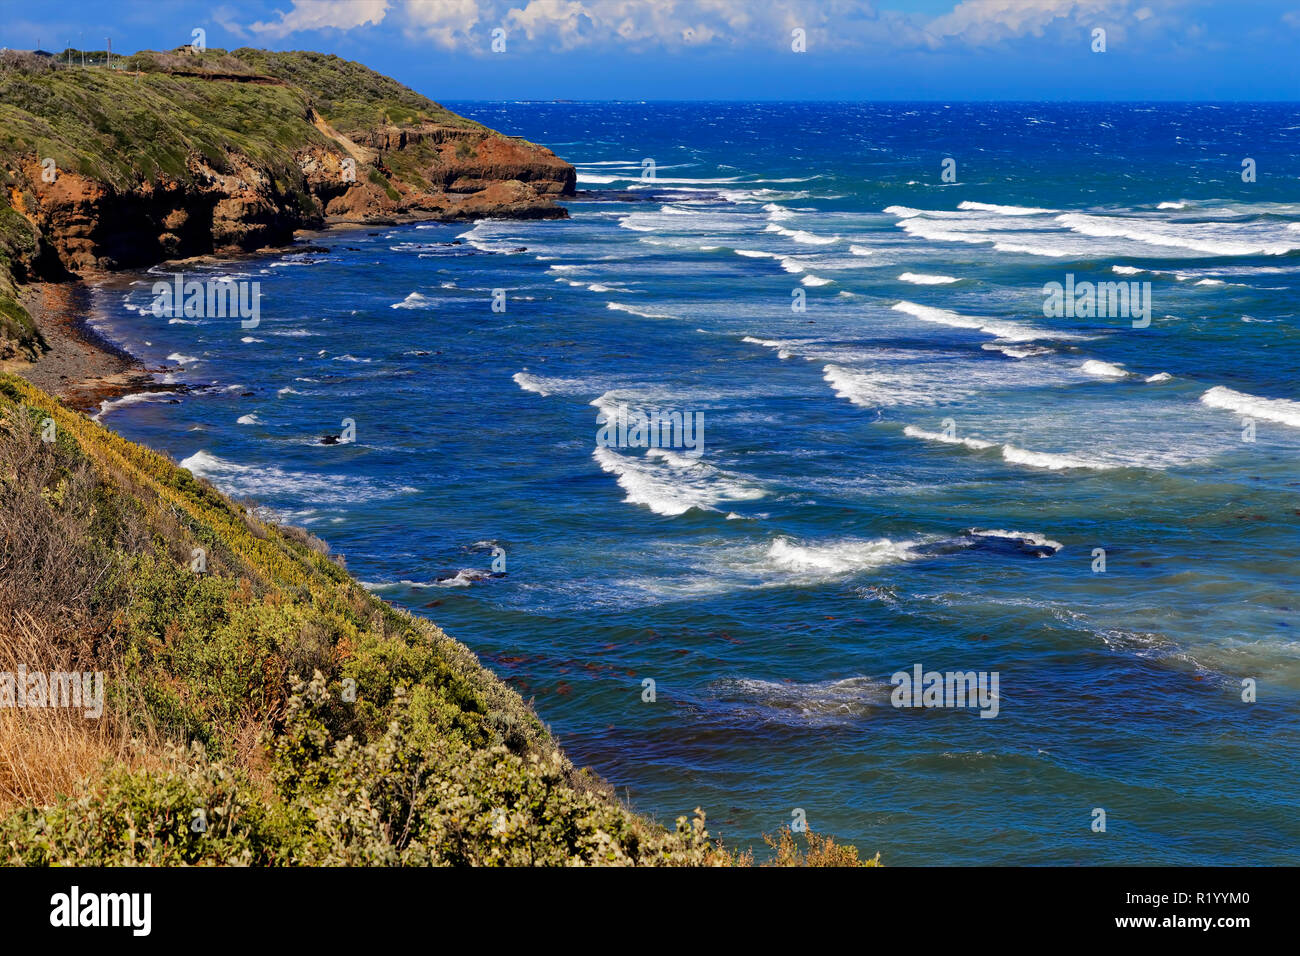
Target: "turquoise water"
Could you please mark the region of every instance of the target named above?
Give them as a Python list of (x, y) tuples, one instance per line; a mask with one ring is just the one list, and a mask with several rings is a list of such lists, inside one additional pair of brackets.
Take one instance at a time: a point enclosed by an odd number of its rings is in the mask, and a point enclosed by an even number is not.
[[(1292, 105), (592, 104), (448, 104), (496, 128), (546, 144), (580, 168), (570, 221), (381, 227), (325, 235), (327, 251), (210, 265), (191, 277), (261, 282), (261, 325), (149, 315), (154, 269), (95, 292), (101, 330), (159, 367), (176, 389), (106, 407), (101, 421), (327, 540), (376, 593), (436, 620), (535, 703), (575, 761), (596, 768), (640, 809), (666, 819), (703, 806), (715, 835), (748, 846), (802, 812), (813, 829), (842, 836), (894, 863), (1297, 863), (1299, 452), (1300, 116)], [(622, 406), (701, 415), (704, 451), (597, 446), (597, 413)], [(998, 673), (997, 716), (970, 707), (894, 708), (891, 674), (923, 670)], [(1076, 281), (1149, 283), (1150, 316), (1045, 317), (1043, 287)], [(346, 417), (355, 421), (355, 443), (322, 445)], [(1258, 181), (1242, 182), (1242, 159), (1255, 160)], [(1257, 701), (1243, 702), (1243, 679), (1256, 681)]]

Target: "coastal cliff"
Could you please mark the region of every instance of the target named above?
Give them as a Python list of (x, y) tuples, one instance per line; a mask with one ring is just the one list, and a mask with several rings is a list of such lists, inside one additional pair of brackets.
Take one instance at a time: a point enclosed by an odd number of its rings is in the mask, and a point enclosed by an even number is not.
[(44, 346), (39, 331), (19, 301), (18, 285), (208, 254), (230, 254), (288, 244), (297, 230), (344, 222), (367, 223), (485, 218), (565, 218), (557, 199), (574, 193), (575, 169), (543, 147), (498, 133), (463, 117), (361, 64), (311, 52), (280, 53), (251, 49), (194, 51), (187, 47), (174, 52), (143, 52), (117, 60), (114, 68), (66, 66), (54, 58), (8, 53), (0, 59), (0, 359), (37, 356)]

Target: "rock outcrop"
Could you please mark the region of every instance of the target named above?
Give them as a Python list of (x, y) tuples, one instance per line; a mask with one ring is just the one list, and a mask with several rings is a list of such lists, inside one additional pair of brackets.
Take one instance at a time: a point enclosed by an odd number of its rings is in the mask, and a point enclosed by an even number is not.
[(296, 231), (338, 222), (378, 223), (486, 218), (563, 218), (568, 214), (556, 200), (574, 193), (575, 170), (548, 149), (483, 127), (356, 63), (318, 54), (215, 50), (199, 54), (184, 50), (166, 54), (143, 53), (122, 60), (120, 70), (10, 63), (0, 76), (0, 100), (10, 107), (0, 118), (0, 294), (17, 282), (133, 267), (197, 255), (232, 253), (288, 244)]

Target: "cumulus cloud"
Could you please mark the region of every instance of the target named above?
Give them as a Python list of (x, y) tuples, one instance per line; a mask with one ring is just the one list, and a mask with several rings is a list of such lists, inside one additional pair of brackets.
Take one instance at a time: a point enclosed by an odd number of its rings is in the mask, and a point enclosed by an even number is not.
[(879, 8), (866, 0), (540, 0), (293, 0), (293, 9), (275, 21), (250, 25), (253, 31), (275, 37), (326, 27), (345, 29), (382, 22), (390, 10), (408, 37), (449, 49), (488, 53), (493, 30), (505, 29), (508, 42), (525, 42), (532, 48), (552, 51), (614, 46), (631, 52), (709, 47), (781, 48), (790, 45), (792, 29), (805, 30), (809, 49), (880, 51), (961, 46), (990, 46), (1025, 37), (1039, 37), (1096, 26), (1100, 22), (1120, 32), (1126, 26), (1154, 29), (1165, 20), (1160, 14), (1190, 0), (955, 0), (951, 11), (932, 17)]
[(1058, 38), (1077, 37), (1098, 26), (1105, 27), (1112, 38), (1122, 40), (1131, 34), (1151, 37), (1163, 31), (1170, 33), (1178, 28), (1191, 29), (1180, 16), (1184, 8), (1196, 6), (1193, 0), (1063, 0), (961, 0), (951, 11), (928, 22), (923, 29), (932, 47), (953, 46), (990, 47), (1025, 38)]
[(259, 21), (250, 25), (249, 29), (256, 33), (273, 38), (282, 38), (292, 33), (329, 28), (347, 30), (369, 24), (377, 24), (383, 21), (390, 7), (389, 0), (293, 0), (293, 8), (288, 12), (278, 11), (280, 19), (275, 21)]
[[(475, 29), (480, 23), (482, 13), (491, 11), (481, 11), (478, 0), (407, 0), (404, 11), (409, 33), (413, 33), (444, 47), (452, 48), (469, 42)], [(490, 7), (492, 3), (488, 2), (484, 5)]]
[(787, 46), (795, 27), (806, 29), (810, 40), (837, 46), (859, 34), (862, 24), (876, 24), (879, 17), (872, 5), (862, 0), (778, 0), (756, 3), (751, 0), (407, 0), (404, 9), (409, 33), (452, 48), (472, 39), (484, 49), (491, 30), (498, 27), (534, 46), (563, 50), (602, 45), (617, 45), (634, 50), (654, 48), (668, 49), (707, 46)]
[(1123, 14), (1128, 6), (1127, 0), (963, 0), (949, 13), (935, 19), (926, 26), (926, 32), (939, 41), (959, 40), (976, 45), (989, 45), (1024, 36), (1042, 36), (1049, 27), (1064, 25), (1092, 25), (1101, 17), (1114, 18)]

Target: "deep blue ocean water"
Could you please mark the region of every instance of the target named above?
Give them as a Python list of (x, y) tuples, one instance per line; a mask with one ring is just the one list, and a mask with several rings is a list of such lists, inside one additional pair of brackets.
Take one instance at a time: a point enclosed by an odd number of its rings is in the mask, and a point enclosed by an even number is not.
[[(173, 268), (126, 276), (95, 291), (99, 328), (187, 389), (107, 406), (101, 421), (327, 540), (378, 594), (437, 621), (533, 702), (575, 761), (596, 768), (637, 808), (666, 820), (703, 806), (713, 834), (749, 846), (802, 811), (812, 829), (844, 837), (889, 863), (1299, 863), (1300, 569), (1300, 109), (1292, 105), (522, 104), (459, 104), (450, 108), (550, 147), (581, 171), (569, 221), (385, 227), (335, 232), (313, 240), (331, 250), (190, 267), (186, 276), (261, 282), (261, 325), (151, 316), (151, 284)], [(618, 407), (703, 413), (704, 453), (597, 447), (597, 412)], [(924, 670), (998, 672), (998, 716), (970, 708), (894, 708), (891, 674)], [(1043, 285), (1075, 281), (1150, 283), (1150, 326), (1120, 316), (1045, 317)], [(354, 444), (320, 445), (348, 417), (357, 424)], [(505, 289), (506, 312), (492, 311), (493, 289)]]

